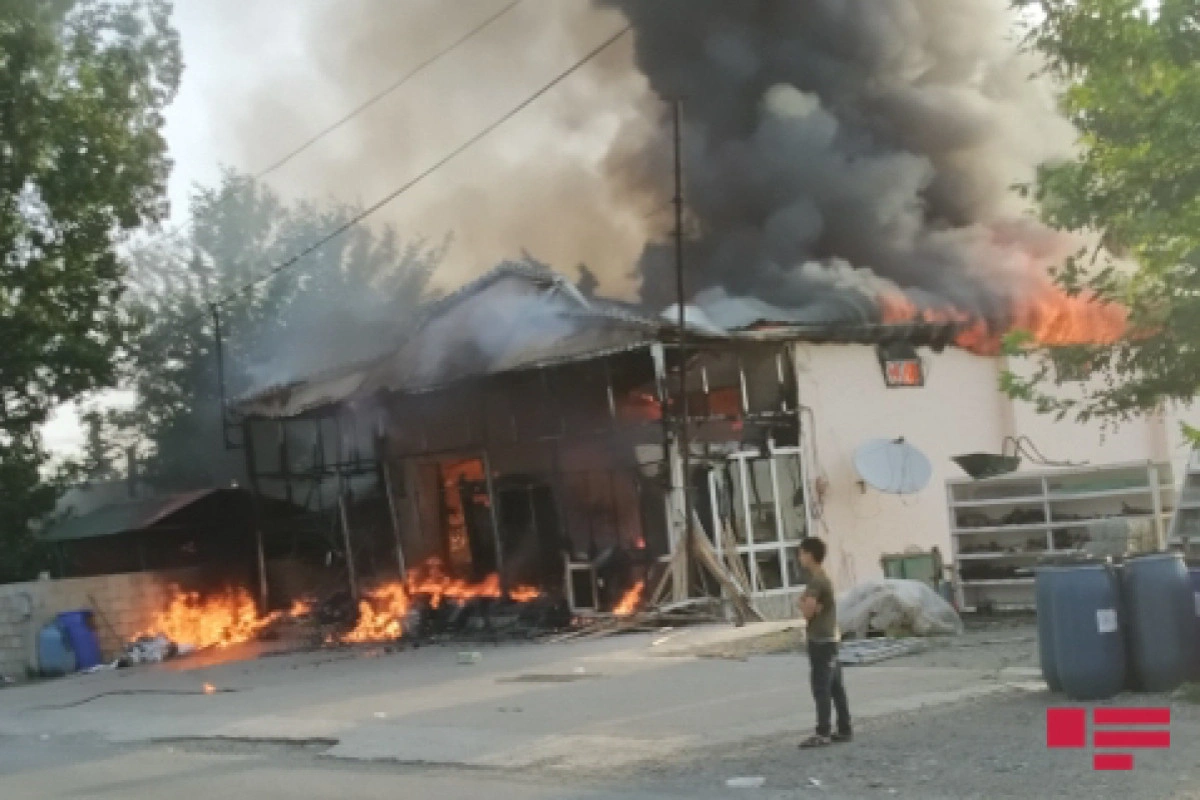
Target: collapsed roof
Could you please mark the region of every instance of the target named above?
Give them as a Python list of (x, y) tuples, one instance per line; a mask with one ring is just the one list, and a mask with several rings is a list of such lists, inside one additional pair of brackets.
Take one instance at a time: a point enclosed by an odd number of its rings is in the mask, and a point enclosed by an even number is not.
[[(431, 391), (468, 379), (584, 361), (678, 340), (677, 307), (654, 319), (623, 305), (585, 297), (566, 276), (526, 263), (506, 262), (464, 287), (427, 305), (412, 335), (392, 353), (376, 359), (253, 392), (234, 403), (236, 410), (246, 417), (289, 418), (384, 393), (414, 394)], [(873, 344), (900, 341), (939, 348), (951, 343), (960, 328), (952, 323), (883, 324), (869, 321), (805, 323), (765, 304), (741, 304), (727, 298), (718, 306), (685, 309), (689, 341), (695, 344), (778, 341)]]

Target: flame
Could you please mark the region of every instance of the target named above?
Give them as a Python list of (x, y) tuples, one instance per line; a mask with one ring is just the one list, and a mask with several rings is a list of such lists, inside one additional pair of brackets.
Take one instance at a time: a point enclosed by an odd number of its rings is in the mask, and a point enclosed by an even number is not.
[(293, 618), (298, 618), (307, 616), (311, 614), (313, 607), (313, 603), (307, 600), (300, 599), (293, 601), (293, 604), (286, 615)]
[(190, 645), (196, 649), (223, 648), (255, 639), (265, 628), (286, 616), (294, 618), (304, 616), (312, 611), (312, 602), (298, 599), (287, 612), (275, 612), (262, 616), (248, 592), (242, 588), (231, 588), (217, 594), (205, 597), (196, 592), (185, 592), (173, 585), (171, 599), (166, 609), (155, 613), (149, 628), (132, 638), (163, 636), (175, 643)]
[(623, 421), (632, 422), (651, 422), (663, 420), (663, 409), (662, 404), (655, 396), (648, 392), (635, 390), (628, 393), (621, 400), (618, 407), (618, 415)]
[(629, 616), (636, 612), (641, 600), (641, 596), (645, 585), (644, 581), (638, 581), (621, 599), (616, 605), (613, 610), (613, 614), (617, 616)]
[[(412, 604), (412, 597), (426, 596), (432, 608), (438, 608), (445, 599), (460, 601), (478, 598), (500, 598), (502, 594), (498, 575), (494, 573), (476, 584), (446, 575), (440, 559), (433, 558), (410, 570), (406, 582), (391, 582), (373, 589), (359, 604), (359, 619), (354, 629), (340, 637), (343, 642), (368, 642), (399, 639), (403, 634), (403, 621)], [(531, 587), (515, 587), (508, 592), (509, 597), (518, 602), (528, 602), (540, 596), (540, 591)]]
[(215, 686), (209, 683), (205, 683), (203, 686), (203, 692), (208, 695), (215, 694), (217, 690)]
[(254, 639), (260, 631), (280, 617), (278, 613), (262, 617), (248, 592), (241, 588), (229, 589), (219, 594), (203, 598), (198, 592), (184, 592), (173, 586), (173, 595), (166, 609), (155, 613), (149, 630), (134, 637), (162, 635), (178, 644), (187, 644), (199, 649), (214, 647), (225, 647)]
[(890, 324), (921, 322), (936, 324), (956, 324), (962, 327), (954, 339), (957, 346), (982, 355), (996, 355), (1002, 350), (1002, 337), (1010, 330), (1028, 331), (1036, 344), (1048, 346), (1093, 345), (1113, 344), (1127, 334), (1129, 317), (1125, 308), (1114, 304), (1102, 302), (1089, 294), (1071, 295), (1044, 279), (1033, 293), (1014, 304), (1006, 327), (995, 327), (982, 318), (952, 307), (920, 308), (909, 298), (901, 294), (883, 295), (879, 299), (882, 322)]

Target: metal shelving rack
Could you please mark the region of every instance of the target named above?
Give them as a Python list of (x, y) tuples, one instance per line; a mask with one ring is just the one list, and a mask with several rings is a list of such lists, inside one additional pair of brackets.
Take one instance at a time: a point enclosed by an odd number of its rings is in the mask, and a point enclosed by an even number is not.
[[(1152, 550), (1164, 547), (1174, 506), (1175, 489), (1170, 464), (1139, 462), (1111, 465), (1018, 472), (982, 480), (956, 479), (947, 481), (947, 497), (954, 570), (954, 587), (959, 608), (972, 611), (985, 604), (998, 609), (1030, 609), (1034, 608), (1033, 567), (1043, 556), (1077, 551), (1085, 542), (1091, 525), (1113, 518), (1151, 521), (1149, 541), (1131, 542), (1134, 550)], [(1200, 541), (1200, 469), (1196, 476), (1196, 538)]]
[(1168, 541), (1171, 546), (1182, 546), (1185, 536), (1187, 541), (1186, 555), (1190, 555), (1200, 547), (1200, 451), (1193, 450), (1189, 457), (1175, 513), (1172, 519)]

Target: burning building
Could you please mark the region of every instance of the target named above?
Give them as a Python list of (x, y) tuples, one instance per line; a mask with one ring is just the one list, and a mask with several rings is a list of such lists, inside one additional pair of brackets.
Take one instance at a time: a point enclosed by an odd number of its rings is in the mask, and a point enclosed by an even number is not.
[[(446, 574), (432, 589), (450, 596), (541, 595), (561, 596), (575, 609), (627, 611), (634, 586), (656, 584), (682, 538), (680, 340), (674, 323), (583, 296), (569, 280), (541, 267), (505, 264), (427, 308), (415, 334), (394, 352), (378, 360), (255, 393), (238, 402), (254, 488), (268, 498), (287, 497), (310, 508), (320, 556), (344, 565), (336, 581), (356, 580), (371, 609), (368, 625), (390, 632), (418, 589), (431, 561)], [(805, 324), (758, 314), (762, 307), (716, 302), (688, 308), (686, 387), (691, 471), (686, 480), (702, 534), (765, 616), (788, 616), (802, 583), (795, 550), (804, 536), (821, 534), (831, 545), (831, 570), (844, 586), (879, 575), (881, 555), (911, 549), (952, 551), (943, 482), (962, 474), (950, 459), (967, 452), (1000, 452), (1006, 439), (1028, 435), (1044, 450), (1090, 464), (1173, 460), (1172, 425), (1163, 418), (1140, 420), (1116, 431), (1056, 424), (999, 392), (998, 377), (1010, 365), (1004, 358), (958, 346), (965, 325), (940, 321)], [(884, 495), (865, 485), (853, 466), (854, 449), (872, 439), (901, 437), (921, 448), (932, 460), (935, 481), (915, 495)], [(266, 572), (286, 583), (295, 578), (285, 556), (304, 551), (296, 531), (268, 538)], [(400, 600), (387, 587), (405, 570), (411, 575)]]
[[(794, 551), (806, 534), (829, 538), (836, 578), (845, 585), (877, 575), (880, 555), (913, 547), (953, 549), (945, 496), (935, 487), (904, 499), (880, 495), (863, 483), (852, 464), (854, 450), (868, 439), (905, 437), (931, 457), (936, 487), (957, 474), (954, 455), (996, 451), (1020, 436), (1075, 462), (1178, 461), (1173, 426), (1163, 418), (1136, 420), (1102, 436), (1098, 427), (1057, 425), (999, 393), (1001, 336), (1019, 328), (1045, 344), (1110, 342), (1125, 334), (1124, 310), (1058, 288), (1049, 274), (1080, 249), (1080, 238), (1042, 227), (1012, 186), (1033, 182), (1039, 165), (1070, 155), (1074, 135), (1030, 56), (1012, 45), (1013, 16), (1006, 0), (846, 0), (842, 2), (597, 0), (628, 21), (645, 90), (636, 117), (616, 136), (604, 166), (617, 198), (661, 217), (673, 154), (682, 162), (686, 217), (682, 247), (688, 327), (682, 342), (669, 305), (677, 300), (674, 252), (652, 233), (637, 267), (641, 294), (637, 308), (586, 297), (561, 276), (520, 265), (503, 266), (428, 308), (415, 334), (385, 357), (254, 393), (238, 403), (256, 492), (302, 503), (327, 520), (314, 525), (330, 558), (342, 558), (350, 583), (436, 560), (457, 579), (563, 594), (575, 608), (624, 609), (633, 586), (653, 578), (683, 542), (689, 496), (704, 535), (766, 615), (790, 614), (800, 584)], [(268, 542), (268, 561), (302, 549), (298, 540)]]

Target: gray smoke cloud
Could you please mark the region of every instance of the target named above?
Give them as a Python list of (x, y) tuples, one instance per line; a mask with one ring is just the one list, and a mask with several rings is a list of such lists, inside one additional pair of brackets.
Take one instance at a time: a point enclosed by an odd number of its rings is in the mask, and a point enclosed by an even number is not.
[[(1010, 320), (1013, 302), (1045, 284), (1045, 267), (1069, 253), (1074, 245), (1031, 220), (1010, 187), (1033, 178), (1036, 165), (1069, 155), (1075, 132), (1056, 111), (1049, 85), (1033, 76), (1039, 66), (1017, 48), (1014, 15), (1003, 0), (596, 0), (600, 7), (620, 10), (634, 27), (636, 63), (663, 104), (683, 101), (689, 242), (687, 253), (689, 292), (719, 304), (741, 296), (790, 310), (791, 318), (817, 321), (878, 316), (878, 298), (903, 292), (915, 306), (954, 306), (1001, 325)], [(632, 129), (609, 154), (610, 173), (634, 196), (650, 193), (669, 200), (671, 155), (669, 119), (660, 104), (658, 124), (651, 136)], [(648, 245), (640, 264), (645, 302), (662, 307), (675, 299), (670, 246)]]
[[(638, 289), (628, 270), (648, 235), (645, 213), (614, 192), (603, 165), (614, 131), (638, 126), (645, 110), (636, 101), (646, 93), (644, 78), (631, 68), (633, 42), (628, 36), (374, 218), (394, 224), (400, 233), (438, 240), (449, 231), (454, 237), (437, 280), (449, 289), (526, 250), (568, 273), (584, 261), (603, 277), (607, 292), (632, 297)], [(394, 190), (514, 107), (622, 26), (620, 14), (599, 9), (589, 0), (526, 0), (407, 84), (268, 178), (270, 184), (292, 197), (333, 197), (366, 205)], [(510, 0), (346, 0), (295, 0), (301, 56), (297, 64), (280, 64), (278, 71), (250, 76), (237, 101), (233, 132), (239, 162), (252, 170), (275, 162), (282, 153), (467, 33), (507, 5)]]

